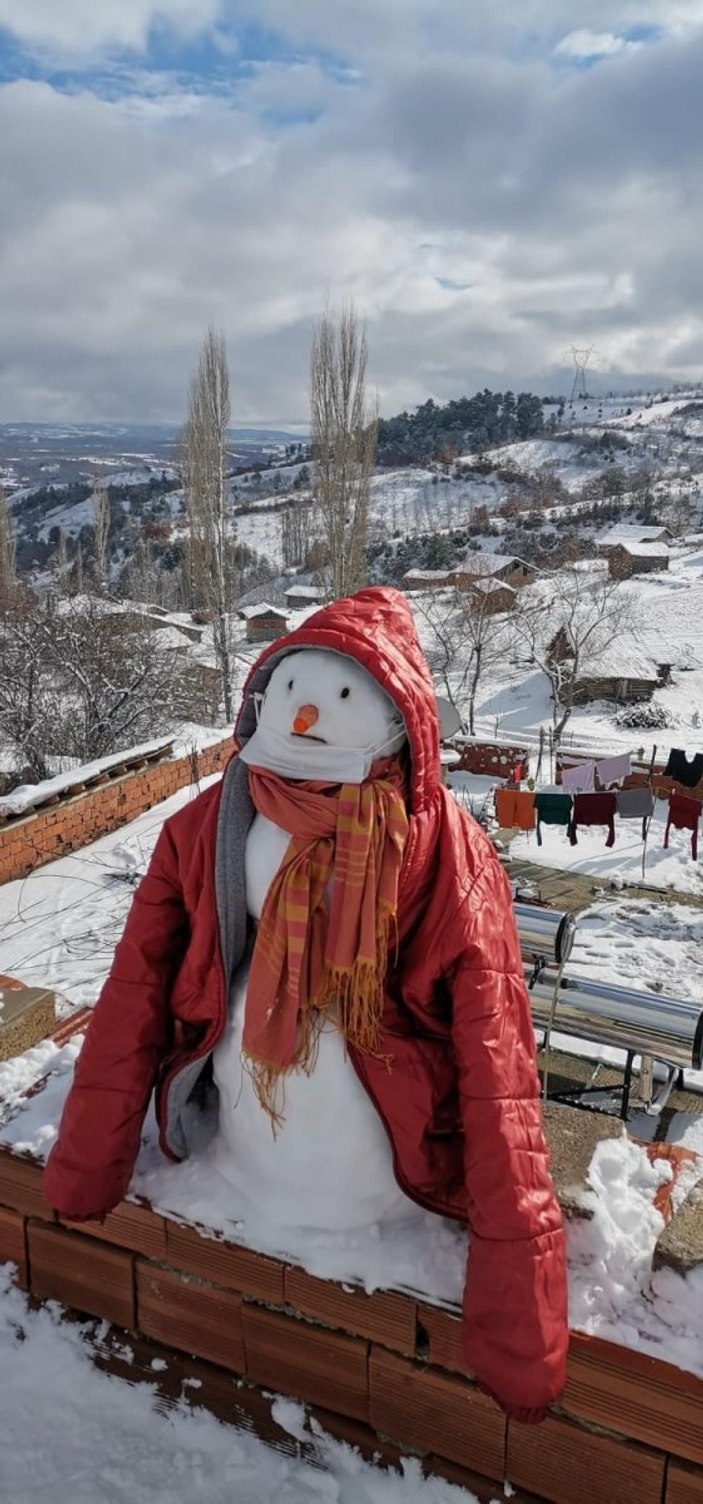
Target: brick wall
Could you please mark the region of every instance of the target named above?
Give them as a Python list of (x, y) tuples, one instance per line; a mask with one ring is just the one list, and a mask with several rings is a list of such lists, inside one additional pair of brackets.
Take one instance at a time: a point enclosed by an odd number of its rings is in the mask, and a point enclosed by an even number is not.
[(507, 779), (515, 766), (520, 763), (524, 764), (529, 761), (529, 752), (525, 747), (486, 743), (469, 743), (462, 745), (457, 743), (457, 750), (461, 752), (461, 760), (454, 771), (464, 771), (469, 773)]
[(124, 1204), (101, 1225), (61, 1225), (42, 1196), (40, 1165), (0, 1149), (0, 1260), (15, 1263), (17, 1282), (38, 1298), (56, 1299), (78, 1312), (112, 1323), (144, 1356), (144, 1377), (155, 1382), (148, 1358), (155, 1342), (169, 1357), (167, 1377), (179, 1369), (197, 1374), (197, 1397), (224, 1419), (239, 1420), (243, 1410), (273, 1440), (265, 1392), (281, 1392), (311, 1405), (329, 1431), (390, 1462), (408, 1450), (423, 1455), (425, 1469), (472, 1489), (482, 1501), (506, 1498), (501, 1486), (506, 1477), (518, 1491), (515, 1500), (546, 1500), (561, 1504), (700, 1504), (703, 1499), (703, 1381), (671, 1366), (611, 1344), (574, 1334), (564, 1401), (540, 1428), (512, 1424), (474, 1385), (464, 1366), (458, 1316), (397, 1292), (366, 1293), (312, 1277), (297, 1267), (209, 1237), (154, 1213), (147, 1205)]
[[(161, 762), (107, 781), (103, 786), (90, 789), (20, 819), (13, 820), (0, 829), (0, 883), (27, 876), (30, 872), (57, 858), (82, 847), (125, 824), (169, 797), (194, 780), (194, 764), (190, 756)], [(222, 769), (232, 752), (232, 740), (228, 738), (196, 754), (197, 778), (203, 778)]]

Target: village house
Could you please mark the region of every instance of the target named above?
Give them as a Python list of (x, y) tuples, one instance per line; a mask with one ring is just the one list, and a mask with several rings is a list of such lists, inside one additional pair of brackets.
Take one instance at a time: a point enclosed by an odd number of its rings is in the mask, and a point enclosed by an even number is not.
[(272, 641), (285, 634), (288, 630), (288, 617), (285, 610), (265, 603), (243, 607), (239, 613), (246, 625), (246, 640), (251, 643), (262, 643)]
[(453, 572), (453, 583), (460, 589), (467, 590), (475, 581), (490, 579), (502, 582), (518, 590), (533, 583), (536, 577), (536, 570), (534, 566), (515, 556), (476, 551), (467, 553), (460, 567)]
[[(601, 700), (610, 700), (622, 705), (650, 699), (655, 691), (671, 681), (671, 662), (659, 661), (645, 645), (630, 633), (623, 633), (589, 655), (583, 667), (577, 671), (573, 697), (575, 705)], [(564, 662), (573, 655), (564, 630), (560, 628), (548, 648), (549, 657), (554, 663)]]
[(310, 585), (296, 584), (285, 591), (286, 606), (291, 610), (303, 609), (323, 604), (324, 592), (318, 587)]
[[(536, 576), (536, 569), (527, 562), (512, 556), (477, 551), (467, 553), (462, 563), (453, 569), (441, 570), (430, 570), (414, 569), (407, 572), (402, 581), (403, 588), (409, 592), (424, 590), (434, 591), (451, 588), (464, 592), (470, 590), (478, 582), (492, 580), (509, 586), (516, 590), (533, 583)], [(506, 604), (497, 606), (496, 610), (511, 609)]]
[(623, 579), (642, 574), (660, 572), (669, 568), (670, 557), (667, 543), (659, 542), (626, 542), (609, 548), (607, 552), (608, 572), (611, 577)]
[(487, 579), (480, 579), (470, 583), (467, 593), (473, 595), (480, 604), (478, 609), (482, 610), (485, 615), (491, 615), (503, 613), (514, 609), (517, 603), (517, 597), (518, 593), (515, 587), (501, 580)]
[(635, 523), (618, 523), (609, 528), (596, 539), (596, 546), (600, 555), (606, 557), (614, 550), (626, 545), (653, 544), (669, 545), (673, 539), (673, 535), (668, 527), (659, 524), (647, 525)]

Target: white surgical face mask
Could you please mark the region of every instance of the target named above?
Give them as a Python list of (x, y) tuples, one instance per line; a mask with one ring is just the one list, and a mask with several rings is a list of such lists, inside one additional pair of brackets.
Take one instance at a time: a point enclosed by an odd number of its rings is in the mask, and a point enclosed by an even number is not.
[(249, 766), (259, 767), (284, 778), (302, 781), (315, 780), (354, 784), (361, 784), (368, 777), (372, 764), (380, 758), (391, 755), (401, 747), (406, 739), (404, 726), (393, 732), (382, 747), (373, 744), (362, 747), (341, 747), (281, 734), (260, 723), (255, 732), (240, 752), (240, 759)]

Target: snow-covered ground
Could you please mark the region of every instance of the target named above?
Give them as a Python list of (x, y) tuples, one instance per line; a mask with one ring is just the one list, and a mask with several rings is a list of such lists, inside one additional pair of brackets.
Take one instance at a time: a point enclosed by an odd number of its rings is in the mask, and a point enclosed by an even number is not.
[(202, 1408), (191, 1409), (185, 1400), (165, 1410), (155, 1383), (131, 1385), (94, 1367), (79, 1326), (61, 1321), (61, 1309), (52, 1303), (33, 1310), (22, 1293), (11, 1286), (8, 1266), (0, 1270), (0, 1362), (5, 1379), (0, 1417), (0, 1496), (5, 1504), (172, 1504), (175, 1499), (201, 1504), (373, 1504), (475, 1504), (474, 1496), (437, 1478), (424, 1480), (418, 1460), (405, 1460), (401, 1473), (368, 1466), (355, 1450), (326, 1436), (317, 1426), (307, 1431), (305, 1407), (279, 1397), (273, 1404), (273, 1419), (295, 1441), (313, 1442), (317, 1467), (297, 1454), (293, 1444), (290, 1455), (267, 1446), (252, 1433), (223, 1424)]
[(646, 845), (644, 878), (642, 874), (643, 843), (641, 837), (641, 822), (615, 820), (615, 845), (606, 849), (607, 829), (598, 827), (579, 829), (576, 847), (571, 845), (567, 831), (557, 827), (543, 826), (541, 847), (534, 832), (517, 834), (510, 843), (510, 856), (561, 870), (591, 875), (607, 884), (649, 885), (656, 888), (673, 890), (703, 899), (703, 863), (693, 861), (691, 853), (691, 832), (671, 830), (668, 850), (663, 846), (667, 809), (665, 801), (657, 801)]

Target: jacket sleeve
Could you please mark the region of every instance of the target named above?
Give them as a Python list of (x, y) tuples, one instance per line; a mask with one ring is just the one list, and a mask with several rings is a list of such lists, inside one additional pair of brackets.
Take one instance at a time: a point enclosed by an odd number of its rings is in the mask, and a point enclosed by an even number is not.
[(188, 941), (188, 923), (179, 881), (177, 859), (168, 823), (161, 832), (147, 872), (137, 890), (108, 977), (94, 1011), (76, 1067), (74, 1080), (64, 1108), (58, 1136), (43, 1175), (44, 1195), (59, 1214), (78, 1221), (102, 1216), (118, 1204), (127, 1191), (140, 1145), (141, 1130), (159, 1066), (170, 1044), (168, 1001), (172, 982)]
[(516, 925), (507, 878), (491, 851), (479, 876), (464, 898), (451, 931), (453, 955), (449, 963), (453, 1042), (457, 1061), (464, 1144), (464, 1168), (471, 1239), (464, 1300), (464, 1338), (467, 1363), (480, 1384), (516, 1420), (539, 1421), (564, 1388), (568, 1338), (565, 1244), (561, 1214), (549, 1174), (549, 1156), (544, 1139), (531, 1012), (524, 981)]

